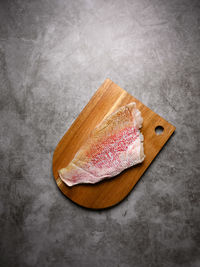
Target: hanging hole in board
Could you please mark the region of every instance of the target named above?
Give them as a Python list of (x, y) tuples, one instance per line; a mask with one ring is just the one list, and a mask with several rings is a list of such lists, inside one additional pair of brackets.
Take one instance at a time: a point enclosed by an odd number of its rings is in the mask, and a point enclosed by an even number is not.
[(164, 129), (162, 126), (157, 126), (155, 129), (155, 131), (157, 135), (161, 135), (163, 133)]

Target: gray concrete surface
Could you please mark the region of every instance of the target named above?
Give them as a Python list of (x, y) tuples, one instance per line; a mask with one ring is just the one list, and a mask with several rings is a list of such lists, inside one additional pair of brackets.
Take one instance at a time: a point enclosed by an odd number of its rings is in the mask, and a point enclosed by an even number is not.
[[(200, 1), (173, 0), (167, 1), (152, 0), (82, 1), (46, 0), (38, 1), (1, 1), (0, 6), (0, 158), (0, 266), (29, 266), (116, 267), (147, 267), (200, 267), (200, 261), (200, 215), (199, 202), (200, 198), (199, 145), (200, 39)], [(103, 211), (91, 211), (75, 205), (61, 194), (54, 181), (51, 169), (53, 151), (60, 139), (96, 90), (107, 76), (177, 127), (176, 132), (126, 200), (116, 207)]]

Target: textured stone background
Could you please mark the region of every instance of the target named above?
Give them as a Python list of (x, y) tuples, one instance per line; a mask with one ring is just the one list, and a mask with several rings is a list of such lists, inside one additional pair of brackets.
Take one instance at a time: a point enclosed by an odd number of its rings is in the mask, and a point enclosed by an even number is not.
[[(200, 261), (200, 211), (199, 207), (200, 193), (199, 145), (200, 63), (200, 1), (173, 0), (167, 1), (152, 0), (82, 1), (46, 0), (38, 1), (6, 1), (0, 0), (0, 175), (0, 266), (39, 266), (68, 266), (147, 267), (200, 267)], [(176, 132), (126, 200), (116, 207), (103, 211), (91, 211), (75, 205), (61, 194), (54, 181), (51, 169), (53, 152), (59, 140), (106, 77), (111, 79), (177, 127)]]

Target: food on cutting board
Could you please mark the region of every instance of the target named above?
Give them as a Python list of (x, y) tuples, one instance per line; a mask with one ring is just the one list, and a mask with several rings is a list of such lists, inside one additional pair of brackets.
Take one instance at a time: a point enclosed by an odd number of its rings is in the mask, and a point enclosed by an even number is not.
[(143, 146), (143, 135), (141, 134), (139, 129), (142, 127), (143, 119), (140, 111), (136, 108), (136, 104), (132, 102), (120, 108), (102, 120), (94, 129), (85, 143), (80, 148), (71, 162), (66, 167), (59, 170), (59, 175), (63, 182), (70, 186), (82, 183), (87, 183), (94, 184), (100, 181), (117, 175), (125, 169), (142, 162), (145, 158)]

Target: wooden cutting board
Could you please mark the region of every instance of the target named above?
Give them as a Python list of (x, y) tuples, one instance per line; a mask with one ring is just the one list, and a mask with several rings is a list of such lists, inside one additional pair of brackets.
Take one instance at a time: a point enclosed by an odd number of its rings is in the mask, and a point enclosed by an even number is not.
[[(109, 79), (106, 79), (105, 81), (96, 92), (67, 132), (56, 147), (53, 157), (53, 174), (57, 185), (63, 193), (65, 195), (74, 202), (84, 207), (95, 209), (103, 209), (117, 204), (125, 198), (133, 188), (153, 160), (162, 148), (174, 131), (175, 127), (161, 117), (132, 96)], [(88, 184), (82, 184), (70, 187), (64, 184), (58, 176), (58, 170), (66, 166), (71, 161), (78, 150), (87, 138), (96, 125), (101, 122), (104, 117), (121, 107), (133, 101), (136, 102), (136, 106), (141, 112), (144, 121), (141, 131), (144, 136), (144, 152), (146, 156), (144, 162), (128, 169), (115, 177), (92, 185)], [(162, 126), (164, 129), (163, 133), (159, 135), (156, 134), (155, 129), (158, 126)]]

